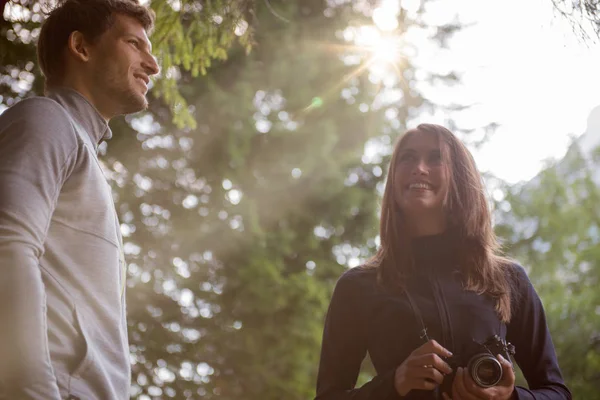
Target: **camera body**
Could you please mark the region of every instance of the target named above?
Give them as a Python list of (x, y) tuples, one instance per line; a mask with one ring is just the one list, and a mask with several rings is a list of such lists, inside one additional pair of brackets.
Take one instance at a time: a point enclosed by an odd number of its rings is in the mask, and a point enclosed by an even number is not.
[(484, 343), (479, 343), (473, 340), (473, 345), (468, 348), (466, 352), (452, 356), (445, 360), (453, 370), (452, 374), (446, 375), (441, 386), (441, 392), (452, 393), (452, 384), (458, 367), (463, 367), (477, 385), (484, 388), (495, 386), (501, 381), (503, 374), (502, 364), (496, 358), (498, 354), (502, 355), (506, 360), (511, 361), (510, 356), (515, 354), (514, 346), (497, 335), (493, 335), (487, 339)]

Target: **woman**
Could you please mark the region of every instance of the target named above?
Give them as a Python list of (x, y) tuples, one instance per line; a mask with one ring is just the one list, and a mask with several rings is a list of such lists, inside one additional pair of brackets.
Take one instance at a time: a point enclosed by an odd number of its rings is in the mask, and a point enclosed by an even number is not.
[[(457, 400), (493, 399), (571, 399), (571, 395), (562, 378), (541, 302), (522, 267), (498, 255), (498, 246), (493, 230), (481, 177), (468, 150), (449, 130), (437, 125), (423, 124), (406, 133), (395, 147), (390, 166), (382, 205), (380, 231), (381, 246), (377, 254), (367, 265), (346, 271), (336, 285), (325, 323), (316, 400), (452, 399)], [(354, 388), (362, 361), (368, 351), (378, 376), (360, 388)], [(507, 342), (511, 343), (516, 351), (514, 357), (529, 385), (529, 389), (515, 386), (515, 376), (509, 359), (513, 349)], [(482, 363), (476, 363), (474, 355), (487, 353)], [(485, 344), (489, 339), (498, 345)]]

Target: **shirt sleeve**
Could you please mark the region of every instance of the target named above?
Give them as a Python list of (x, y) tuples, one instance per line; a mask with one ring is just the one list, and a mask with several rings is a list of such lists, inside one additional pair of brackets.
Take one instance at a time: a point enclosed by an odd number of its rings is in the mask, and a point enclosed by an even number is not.
[(409, 397), (400, 397), (394, 387), (394, 370), (390, 371), (383, 375), (377, 376), (360, 388), (355, 388), (361, 365), (367, 351), (367, 345), (365, 325), (361, 319), (362, 313), (360, 301), (360, 286), (354, 277), (347, 272), (340, 279), (336, 285), (327, 314), (324, 329), (319, 369), (317, 381), (317, 395), (315, 400), (392, 400)]
[(516, 398), (520, 400), (559, 400), (572, 399), (572, 396), (564, 381), (559, 367), (555, 350), (547, 324), (544, 309), (540, 299), (523, 268), (517, 264), (514, 271), (513, 298), (513, 316), (507, 330), (507, 340), (515, 346), (515, 360), (521, 369), (528, 384), (529, 388), (515, 387)]
[(72, 128), (64, 110), (51, 100), (38, 98), (22, 101), (0, 117), (0, 271), (2, 275), (0, 293), (0, 380), (6, 398), (29, 400), (49, 400), (60, 399), (59, 391), (51, 362), (48, 345), (45, 289), (41, 273), (39, 261), (44, 252), (44, 244), (53, 212), (62, 186), (74, 163), (77, 143), (73, 135), (69, 136)]

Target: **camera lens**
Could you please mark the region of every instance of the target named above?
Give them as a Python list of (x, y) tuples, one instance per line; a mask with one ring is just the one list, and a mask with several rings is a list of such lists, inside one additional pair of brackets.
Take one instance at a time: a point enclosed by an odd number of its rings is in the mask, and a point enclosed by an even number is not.
[(481, 387), (492, 387), (499, 383), (502, 377), (502, 366), (498, 360), (489, 354), (481, 354), (472, 358), (469, 363), (468, 368), (470, 374), (474, 382)]

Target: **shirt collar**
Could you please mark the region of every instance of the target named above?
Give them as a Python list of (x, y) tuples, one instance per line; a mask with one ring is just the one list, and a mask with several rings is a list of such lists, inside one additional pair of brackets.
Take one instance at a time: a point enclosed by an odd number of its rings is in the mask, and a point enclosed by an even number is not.
[(112, 136), (112, 132), (105, 119), (100, 114), (96, 108), (80, 93), (73, 89), (65, 87), (52, 88), (46, 96), (60, 103), (82, 128), (86, 131), (96, 148), (102, 140), (109, 140)]

